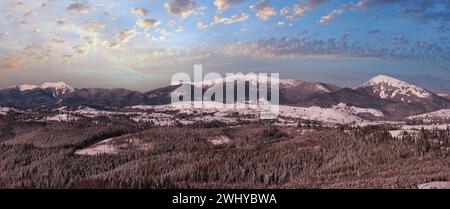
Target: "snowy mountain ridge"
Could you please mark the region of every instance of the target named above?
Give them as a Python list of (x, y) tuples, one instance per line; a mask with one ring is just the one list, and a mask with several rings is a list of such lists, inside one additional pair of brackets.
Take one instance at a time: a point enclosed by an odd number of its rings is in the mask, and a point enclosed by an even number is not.
[(267, 76), (255, 74), (233, 74), (235, 75), (224, 77), (226, 78), (209, 79), (199, 82), (172, 82), (171, 86), (172, 85), (189, 84), (199, 87), (212, 86), (217, 84), (237, 81), (238, 82), (245, 82), (247, 81), (255, 86), (258, 81), (266, 81), (270, 82), (277, 83), (282, 87), (290, 87), (303, 83), (303, 82), (298, 80), (290, 79), (271, 78), (270, 76), (266, 75)]
[(64, 82), (45, 82), (45, 83), (39, 86), (37, 85), (28, 84), (24, 84), (16, 86), (16, 88), (20, 91), (30, 91), (36, 89), (48, 89), (52, 90), (53, 96), (58, 96), (75, 91), (75, 89), (74, 87), (69, 85)]

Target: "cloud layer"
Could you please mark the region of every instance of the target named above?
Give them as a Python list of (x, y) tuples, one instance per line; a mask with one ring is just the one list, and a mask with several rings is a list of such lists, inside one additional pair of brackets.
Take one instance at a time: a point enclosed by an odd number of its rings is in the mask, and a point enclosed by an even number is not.
[(164, 4), (164, 6), (168, 12), (169, 13), (174, 16), (178, 16), (179, 17), (184, 18), (188, 17), (193, 14), (197, 7), (197, 5), (195, 1), (193, 0), (171, 0), (173, 1)]
[(254, 4), (249, 7), (256, 12), (256, 16), (260, 18), (262, 20), (267, 20), (271, 17), (276, 15), (277, 13), (277, 12), (274, 7), (270, 7), (269, 4), (270, 4), (270, 0), (260, 0)]
[(214, 0), (214, 3), (216, 7), (220, 10), (222, 10), (222, 11), (227, 9), (231, 6), (240, 4), (244, 2), (246, 0)]
[(220, 60), (239, 57), (243, 55), (269, 62), (286, 59), (293, 60), (311, 57), (322, 59), (336, 58), (371, 59), (408, 62), (413, 66), (417, 63), (431, 63), (438, 68), (450, 69), (450, 41), (447, 34), (450, 30), (450, 2), (445, 0), (421, 1), (393, 0), (344, 0), (340, 1), (320, 0), (218, 0), (210, 1), (188, 0), (146, 1), (128, 1), (106, 0), (93, 1), (51, 0), (21, 1), (17, 0), (0, 1), (1, 18), (0, 27), (0, 74), (33, 73), (35, 68), (50, 69), (54, 72), (61, 72), (67, 69), (94, 68), (133, 68), (137, 66), (144, 71), (161, 70), (176, 63), (183, 67), (192, 60), (200, 62), (218, 62), (212, 58)]

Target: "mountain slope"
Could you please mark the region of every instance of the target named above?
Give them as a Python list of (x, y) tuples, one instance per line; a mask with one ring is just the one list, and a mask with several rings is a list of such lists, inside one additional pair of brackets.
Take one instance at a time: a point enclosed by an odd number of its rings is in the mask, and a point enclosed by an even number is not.
[(434, 93), (425, 89), (409, 83), (389, 76), (383, 75), (378, 75), (364, 83), (355, 90), (363, 92), (382, 99), (387, 99), (397, 101), (406, 102), (410, 103), (430, 99), (434, 96)]
[(297, 84), (289, 87), (280, 89), (280, 103), (285, 104), (297, 104), (309, 101), (313, 98), (329, 93), (337, 91), (342, 88), (330, 84), (311, 82), (298, 82)]
[(37, 108), (48, 107), (52, 106), (57, 103), (57, 99), (53, 96), (53, 92), (51, 90), (38, 88), (26, 90), (27, 91), (22, 91), (18, 88), (10, 88), (8, 89), (0, 90), (0, 106), (13, 107), (22, 108), (26, 109), (27, 108)]
[(343, 103), (354, 106), (372, 108), (381, 108), (387, 105), (394, 103), (394, 102), (378, 98), (349, 88), (344, 88), (336, 91), (312, 97), (308, 102), (314, 105), (325, 106), (329, 106), (338, 104)]
[(340, 87), (330, 84), (314, 82), (309, 82), (291, 79), (272, 79), (268, 76), (259, 77), (259, 76), (255, 74), (251, 75), (235, 75), (225, 78), (227, 79), (222, 78), (209, 80), (201, 82), (193, 82), (185, 83), (191, 85), (195, 88), (202, 88), (202, 92), (219, 90), (215, 88), (223, 88), (224, 97), (226, 97), (226, 87), (232, 85), (235, 89), (236, 94), (238, 90), (235, 88), (239, 85), (245, 86), (245, 94), (247, 99), (250, 90), (257, 91), (258, 87), (258, 81), (264, 80), (268, 80), (268, 91), (270, 95), (270, 86), (274, 83), (278, 84), (280, 91), (280, 104), (297, 104), (309, 100), (311, 97), (335, 91), (341, 89)]
[(63, 82), (55, 82), (57, 83), (46, 82), (39, 87), (42, 89), (48, 89), (51, 91), (52, 91), (53, 96), (56, 97), (69, 93), (74, 92), (75, 88)]
[(63, 82), (58, 82), (54, 83), (48, 82), (41, 85), (35, 85), (25, 84), (1, 90), (0, 91), (0, 106), (16, 107), (21, 108), (53, 108), (63, 106), (84, 106), (107, 107), (122, 107), (132, 105), (141, 104), (145, 102), (144, 94), (137, 91), (133, 91), (124, 89), (101, 89), (97, 88), (83, 89), (77, 89)]
[(181, 86), (179, 85), (171, 85), (169, 86), (160, 88), (150, 91), (144, 93), (144, 98), (145, 104), (150, 105), (159, 105), (170, 104), (171, 102), (171, 96), (174, 91)]
[(137, 91), (133, 91), (125, 89), (111, 89), (89, 88), (85, 88), (83, 89), (78, 89), (68, 94), (63, 95), (60, 99), (60, 106), (83, 106), (106, 107), (123, 107), (127, 106), (140, 104), (144, 103), (145, 99), (144, 94)]
[(395, 115), (404, 116), (423, 113), (437, 110), (447, 108), (450, 106), (450, 100), (442, 97), (428, 90), (410, 83), (385, 75), (378, 75), (356, 88), (355, 90), (362, 93), (385, 100), (395, 102), (384, 107), (385, 110)]
[(37, 85), (28, 84), (24, 84), (13, 87), (11, 88), (14, 88), (22, 92), (30, 91), (39, 89), (44, 90), (49, 90), (51, 91), (53, 96), (56, 97), (61, 96), (61, 95), (73, 92), (75, 89), (74, 87), (67, 84), (63, 82), (54, 82), (56, 83), (51, 82), (47, 82), (39, 86)]

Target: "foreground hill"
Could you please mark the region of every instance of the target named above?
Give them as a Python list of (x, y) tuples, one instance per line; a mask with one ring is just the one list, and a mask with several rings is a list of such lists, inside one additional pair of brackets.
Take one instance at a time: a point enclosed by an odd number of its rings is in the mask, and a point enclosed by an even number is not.
[(201, 123), (184, 126), (162, 127), (147, 127), (118, 120), (104, 121), (88, 120), (69, 122), (32, 122), (18, 121), (12, 122), (6, 118), (0, 118), (0, 188), (146, 188), (150, 189), (161, 188), (312, 188), (417, 188), (417, 185), (434, 180), (446, 180), (450, 179), (449, 153), (445, 148), (448, 144), (448, 136), (445, 131), (425, 131), (422, 138), (415, 140), (400, 140), (389, 136), (388, 127), (343, 127), (329, 128), (311, 125), (300, 127), (279, 127), (263, 123), (245, 124), (238, 126), (222, 126), (216, 123)]

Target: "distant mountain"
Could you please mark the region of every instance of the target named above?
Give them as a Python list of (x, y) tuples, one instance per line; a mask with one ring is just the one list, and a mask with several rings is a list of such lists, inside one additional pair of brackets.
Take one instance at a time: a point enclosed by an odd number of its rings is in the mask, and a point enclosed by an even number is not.
[(48, 82), (41, 85), (35, 85), (25, 84), (0, 90), (0, 106), (16, 107), (21, 108), (53, 108), (63, 106), (84, 106), (107, 107), (121, 107), (145, 103), (145, 97), (143, 93), (124, 89), (101, 89), (97, 88), (83, 89), (77, 89), (63, 82), (52, 83)]
[(0, 106), (6, 106), (24, 108), (42, 108), (49, 107), (53, 106), (58, 103), (58, 97), (74, 92), (75, 88), (63, 82), (59, 82), (55, 83), (48, 82), (39, 86), (35, 85), (25, 84), (8, 88), (6, 89), (0, 90)]
[(141, 92), (124, 89), (112, 89), (90, 88), (84, 88), (82, 89), (78, 89), (68, 94), (63, 95), (59, 97), (60, 101), (60, 106), (83, 106), (106, 107), (123, 107), (132, 105), (136, 105), (140, 104), (145, 103), (145, 95)]
[(73, 92), (75, 89), (75, 88), (63, 82), (57, 82), (53, 83), (51, 82), (47, 82), (39, 86), (37, 85), (23, 84), (12, 88), (15, 88), (22, 92), (30, 91), (39, 89), (44, 90), (49, 90), (51, 91), (53, 96), (56, 97), (61, 96), (61, 95)]
[[(276, 78), (271, 79), (271, 77), (267, 75), (268, 76), (260, 76), (256, 74), (248, 74), (242, 75), (236, 74), (225, 78), (212, 79), (200, 82), (193, 82), (183, 83), (186, 84), (190, 84), (196, 87), (210, 88), (212, 86), (216, 84), (222, 84), (220, 83), (226, 84), (231, 82), (242, 83), (246, 82), (250, 85), (257, 85), (255, 84), (259, 81), (267, 80), (270, 83), (276, 83), (279, 85), (280, 89), (292, 87), (302, 83), (304, 82), (302, 81), (291, 79), (274, 79)], [(171, 85), (176, 85), (180, 83), (175, 83)]]
[(51, 106), (57, 103), (57, 98), (54, 97), (52, 91), (48, 89), (32, 88), (24, 90), (24, 88), (15, 87), (11, 88), (0, 90), (0, 106), (12, 107), (23, 108), (27, 109), (28, 108), (39, 108)]
[(312, 101), (314, 97), (315, 98), (340, 90), (341, 88), (337, 86), (329, 84), (312, 82), (307, 82), (299, 81), (294, 84), (296, 85), (285, 86), (280, 89), (280, 103), (287, 104), (298, 104)]
[(180, 85), (171, 85), (166, 87), (160, 88), (147, 92), (144, 93), (145, 100), (145, 104), (152, 105), (157, 105), (170, 104), (171, 102), (171, 98), (172, 94), (176, 89), (180, 87)]
[[(330, 84), (287, 79), (275, 79), (270, 82), (278, 82), (280, 89), (280, 104), (296, 106), (312, 106), (331, 107), (340, 103), (363, 108), (372, 108), (380, 110), (388, 117), (401, 117), (433, 111), (450, 107), (450, 100), (416, 85), (385, 75), (380, 75), (371, 79), (360, 86), (353, 89), (349, 88), (343, 88)], [(186, 95), (176, 89), (182, 84), (178, 83), (146, 92), (141, 92), (124, 89), (111, 89), (89, 88), (77, 89), (62, 82), (48, 83), (40, 85), (32, 85), (26, 84), (0, 90), (0, 106), (23, 108), (54, 108), (64, 106), (91, 106), (99, 108), (110, 107), (122, 107), (138, 105), (157, 105), (170, 104), (172, 96), (186, 97)], [(223, 94), (227, 94), (226, 87), (232, 85), (237, 93), (236, 85), (245, 85), (245, 96), (249, 99), (248, 90), (257, 88), (257, 76), (236, 76), (225, 80), (221, 79), (210, 80), (200, 83), (187, 83), (191, 88), (191, 96), (196, 88), (204, 92), (217, 92), (215, 84), (224, 84), (222, 88)], [(187, 100), (197, 99), (192, 97)]]
[(248, 98), (249, 90), (257, 90), (258, 86), (258, 80), (260, 81), (265, 79), (268, 80), (269, 94), (270, 92), (270, 85), (274, 83), (278, 84), (280, 91), (280, 103), (284, 104), (288, 104), (295, 105), (307, 101), (309, 101), (312, 97), (332, 92), (333, 92), (342, 88), (331, 84), (312, 82), (308, 82), (299, 80), (289, 79), (270, 79), (270, 77), (259, 77), (255, 74), (251, 75), (247, 75), (241, 76), (235, 75), (230, 77), (210, 80), (199, 83), (194, 82), (190, 83), (184, 83), (192, 85), (192, 88), (200, 88), (204, 92), (212, 90), (216, 90), (217, 86), (215, 85), (222, 86), (219, 84), (223, 84), (223, 93), (226, 97), (226, 88), (231, 85), (236, 88), (237, 85), (241, 85), (245, 86), (246, 98)]
[(389, 76), (383, 75), (379, 75), (369, 80), (357, 88), (356, 90), (382, 99), (386, 99), (396, 101), (406, 102), (411, 103), (430, 99), (433, 97), (434, 93), (425, 89), (409, 83), (404, 81), (399, 80)]
[(310, 98), (308, 102), (314, 105), (325, 106), (330, 106), (338, 104), (343, 103), (354, 106), (372, 108), (382, 109), (382, 108), (395, 102), (386, 100), (375, 97), (349, 88), (344, 88), (335, 91), (324, 94), (318, 95)]
[[(375, 97), (386, 100), (394, 101), (403, 105), (396, 105), (393, 111), (411, 112), (416, 113), (427, 112), (450, 107), (450, 103), (449, 99), (440, 96), (430, 91), (416, 85), (385, 75), (378, 75), (355, 89), (360, 92)], [(400, 107), (404, 107), (401, 109), (396, 109)]]

